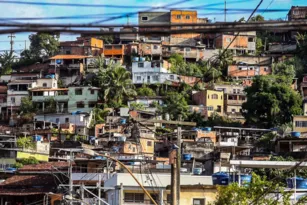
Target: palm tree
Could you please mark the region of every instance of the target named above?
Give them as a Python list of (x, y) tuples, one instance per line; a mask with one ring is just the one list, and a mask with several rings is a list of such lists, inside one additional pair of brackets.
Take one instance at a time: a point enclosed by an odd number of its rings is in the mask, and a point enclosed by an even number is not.
[(11, 68), (15, 57), (16, 59), (16, 56), (12, 53), (14, 52), (10, 52), (6, 51), (0, 55), (0, 59), (1, 69), (2, 70), (1, 73), (4, 74), (10, 74), (12, 72), (12, 68)]
[(131, 73), (124, 68), (122, 67), (118, 64), (112, 64), (106, 69), (100, 69), (98, 76), (102, 90), (104, 91), (102, 97), (106, 103), (110, 104), (111, 103), (117, 106), (121, 106), (124, 100), (126, 100), (130, 97), (134, 96), (138, 93), (134, 90), (134, 86), (130, 77)]
[(212, 66), (219, 68), (223, 71), (223, 70), (227, 70), (228, 65), (230, 65), (233, 61), (233, 55), (231, 51), (229, 50), (219, 50), (217, 54), (213, 55)]
[(102, 69), (100, 68), (104, 68), (104, 64), (105, 64), (104, 60), (105, 60), (103, 55), (99, 56), (96, 58), (96, 59), (94, 64), (95, 68)]

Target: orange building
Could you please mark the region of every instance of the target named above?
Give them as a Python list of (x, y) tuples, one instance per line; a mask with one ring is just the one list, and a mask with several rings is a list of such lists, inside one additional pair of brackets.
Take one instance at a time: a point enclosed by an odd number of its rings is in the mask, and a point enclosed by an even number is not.
[(103, 48), (103, 41), (99, 39), (95, 38), (85, 37), (78, 37), (76, 41), (68, 41), (60, 42), (60, 50), (61, 54), (83, 55), (89, 56), (90, 55), (94, 56), (98, 56)]
[(261, 65), (229, 65), (227, 75), (233, 78), (251, 78), (260, 75), (268, 75), (272, 73), (272, 70), (270, 66), (266, 65), (267, 66)]
[(109, 45), (104, 45), (103, 53), (106, 58), (111, 58), (117, 62), (123, 63), (123, 58), (125, 54), (125, 45), (121, 44), (111, 44)]

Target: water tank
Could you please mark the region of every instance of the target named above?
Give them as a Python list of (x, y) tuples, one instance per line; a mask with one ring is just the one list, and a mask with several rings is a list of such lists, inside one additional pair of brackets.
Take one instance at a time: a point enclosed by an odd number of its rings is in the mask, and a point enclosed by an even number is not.
[[(240, 182), (241, 180), (240, 184), (243, 186), (248, 186), (251, 182), (252, 177), (251, 175), (243, 174), (241, 175), (240, 176)], [(235, 175), (235, 182), (239, 183), (239, 175)], [(230, 181), (233, 181), (233, 176), (230, 176)]]
[(184, 154), (182, 155), (183, 159), (184, 160), (191, 160), (192, 155), (190, 154)]
[(126, 119), (125, 118), (121, 118), (120, 120), (120, 124), (126, 124)]
[(136, 62), (140, 61), (139, 60), (139, 57), (133, 57), (133, 61)]
[(123, 137), (118, 137), (118, 141), (125, 142), (126, 141), (126, 137), (121, 136)]
[(146, 59), (143, 57), (138, 58), (140, 59), (140, 62), (144, 62)]
[(100, 160), (105, 160), (106, 158), (102, 156), (97, 156), (93, 159)]
[(206, 127), (202, 130), (210, 132), (211, 131), (211, 127)]
[(193, 174), (196, 175), (201, 175), (202, 172), (202, 168), (194, 168), (193, 170)]
[(215, 173), (212, 175), (213, 185), (228, 185), (229, 183), (229, 175), (226, 173), (222, 172), (218, 172), (216, 173)]
[(287, 180), (287, 184), (288, 188), (294, 188), (294, 180), (296, 180), (296, 188), (299, 189), (307, 189), (307, 179), (306, 179), (299, 177), (294, 178), (294, 177), (292, 178), (288, 178)]
[(300, 137), (301, 135), (301, 133), (299, 132), (291, 132), (291, 136), (294, 137)]
[(42, 136), (38, 135), (34, 135), (36, 136), (33, 136), (33, 141), (42, 141)]

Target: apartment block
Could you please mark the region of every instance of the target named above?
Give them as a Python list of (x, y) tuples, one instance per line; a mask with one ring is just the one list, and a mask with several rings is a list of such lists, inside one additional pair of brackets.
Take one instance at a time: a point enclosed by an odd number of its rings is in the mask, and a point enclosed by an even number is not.
[(103, 40), (97, 39), (98, 38), (84, 37), (77, 37), (77, 40), (75, 41), (68, 41), (60, 42), (60, 54), (75, 55), (95, 56), (99, 56), (103, 47)]
[(216, 113), (222, 116), (224, 113), (224, 95), (223, 91), (215, 90), (203, 90), (205, 91), (200, 91), (192, 95), (192, 98), (195, 103), (199, 105), (203, 105), (204, 107), (206, 112), (206, 116), (210, 117), (213, 113), (217, 112)]

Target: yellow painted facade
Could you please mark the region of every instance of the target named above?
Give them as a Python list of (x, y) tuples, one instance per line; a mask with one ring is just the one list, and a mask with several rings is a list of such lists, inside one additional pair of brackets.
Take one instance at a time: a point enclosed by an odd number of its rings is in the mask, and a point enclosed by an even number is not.
[(103, 48), (103, 40), (101, 40), (96, 38), (92, 38), (90, 39), (91, 47), (99, 48)]
[(204, 199), (205, 203), (204, 204), (206, 205), (215, 201), (217, 194), (217, 190), (215, 186), (207, 186), (197, 185), (193, 186), (191, 185), (186, 186), (182, 186), (181, 188), (180, 197), (180, 205), (184, 205), (193, 204), (193, 200), (200, 199)]
[(223, 91), (213, 90), (203, 90), (205, 91), (200, 91), (196, 93), (192, 96), (194, 102), (198, 105), (202, 105), (206, 108), (207, 114), (208, 117), (213, 116), (211, 115), (215, 112), (220, 115), (222, 116), (224, 111), (224, 93)]
[(142, 147), (142, 152), (146, 154), (154, 154), (154, 144), (155, 144), (153, 139), (140, 138), (140, 142)]
[(307, 116), (294, 116), (293, 119), (293, 131), (298, 132), (307, 132)]
[(32, 157), (36, 158), (39, 161), (48, 162), (49, 158), (49, 155), (48, 154), (44, 155), (46, 154), (41, 154), (26, 152), (18, 151), (17, 154), (17, 159), (20, 159)]

